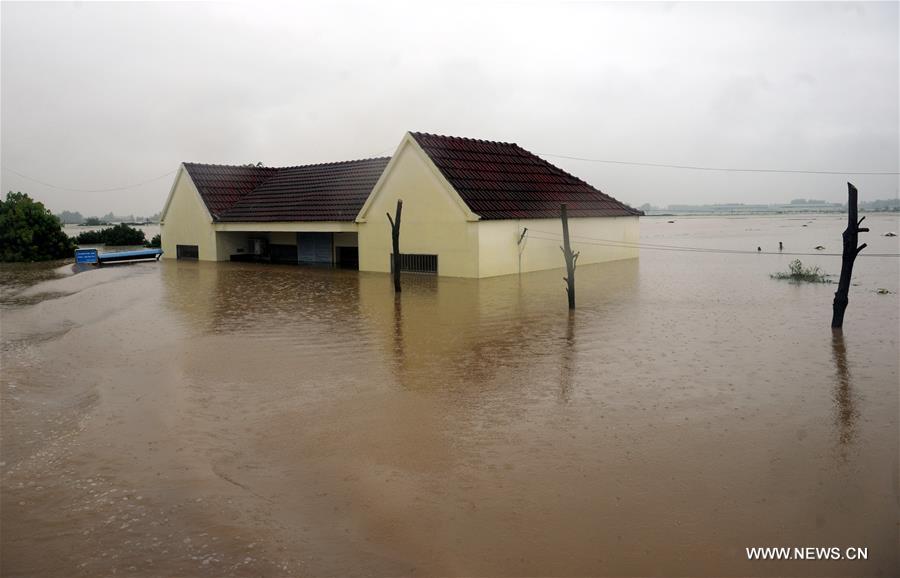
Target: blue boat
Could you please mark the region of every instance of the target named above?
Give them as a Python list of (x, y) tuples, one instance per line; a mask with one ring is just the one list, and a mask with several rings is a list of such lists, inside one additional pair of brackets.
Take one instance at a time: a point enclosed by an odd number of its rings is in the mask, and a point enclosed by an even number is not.
[(159, 260), (163, 253), (162, 249), (146, 249), (126, 251), (101, 253), (96, 249), (76, 249), (75, 254), (76, 263), (80, 263), (100, 265), (107, 263), (114, 263), (147, 260)]

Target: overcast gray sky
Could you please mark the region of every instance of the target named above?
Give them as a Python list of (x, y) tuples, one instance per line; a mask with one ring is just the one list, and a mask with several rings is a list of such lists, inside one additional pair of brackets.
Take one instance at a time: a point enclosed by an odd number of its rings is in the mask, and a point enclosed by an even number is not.
[[(2, 3), (2, 189), (27, 191), (54, 211), (69, 209), (85, 213), (151, 214), (160, 210), (173, 180), (171, 175), (125, 191), (79, 192), (47, 186), (94, 191), (141, 183), (175, 170), (181, 161), (233, 164), (261, 161), (270, 167), (389, 155), (407, 130), (516, 142), (532, 152), (599, 159), (712, 166), (817, 170), (897, 171), (900, 164), (900, 20), (897, 3), (750, 3), (628, 4), (585, 2), (462, 2), (326, 2), (297, 5), (249, 3)], [(632, 203), (782, 202), (798, 197), (844, 201), (847, 176), (717, 173), (614, 165), (544, 157), (621, 200)], [(897, 176), (855, 176), (862, 200), (897, 196)]]

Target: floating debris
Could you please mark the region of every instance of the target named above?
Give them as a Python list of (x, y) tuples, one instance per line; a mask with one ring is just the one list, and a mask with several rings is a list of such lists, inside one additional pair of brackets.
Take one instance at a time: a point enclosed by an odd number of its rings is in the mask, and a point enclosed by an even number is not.
[(875, 292), (875, 293), (883, 295), (888, 294), (892, 294), (893, 292), (885, 288), (878, 288)]
[(886, 232), (888, 233), (884, 233), (883, 236), (888, 237), (896, 237), (897, 235), (896, 233), (892, 232)]
[(673, 220), (670, 220), (666, 222), (670, 223), (675, 223), (675, 221)]
[(815, 247), (816, 250), (824, 250), (825, 248), (825, 247), (820, 245)]

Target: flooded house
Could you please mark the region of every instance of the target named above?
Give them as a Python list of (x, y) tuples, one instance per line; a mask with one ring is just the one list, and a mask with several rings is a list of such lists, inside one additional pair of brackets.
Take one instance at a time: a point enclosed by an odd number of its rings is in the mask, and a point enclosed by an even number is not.
[(179, 168), (160, 220), (162, 243), (166, 258), (211, 260), (253, 260), (342, 266), (377, 272), (390, 272), (392, 248), (391, 229), (385, 213), (394, 213), (398, 198), (403, 201), (400, 241), (402, 270), (456, 277), (479, 278), (562, 267), (560, 205), (567, 204), (573, 246), (580, 252), (579, 265), (638, 257), (640, 211), (621, 202), (515, 144), (412, 132), (406, 134), (391, 157), (277, 168), (184, 163)]

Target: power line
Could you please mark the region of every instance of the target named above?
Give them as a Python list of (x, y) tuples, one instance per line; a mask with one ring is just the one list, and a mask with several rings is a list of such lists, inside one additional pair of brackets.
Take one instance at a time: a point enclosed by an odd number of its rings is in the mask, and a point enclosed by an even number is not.
[[(834, 171), (816, 170), (716, 167), (646, 162), (599, 159), (548, 153), (537, 153), (543, 156), (580, 161), (631, 166), (637, 166), (715, 172), (740, 172), (790, 174), (850, 175), (885, 176), (898, 176), (900, 172), (888, 171)], [(2, 169), (28, 180), (54, 189), (73, 192), (94, 193), (112, 192), (140, 187), (170, 176), (175, 173), (177, 169), (138, 183), (117, 187), (98, 189), (84, 189), (58, 186), (35, 178), (4, 166)], [(393, 148), (375, 154), (379, 156), (389, 153)]]
[(92, 193), (96, 193), (111, 192), (130, 189), (139, 187), (159, 180), (172, 175), (178, 170), (176, 169), (142, 182), (125, 186), (102, 189), (83, 189), (57, 186), (34, 178), (4, 166), (3, 165), (2, 169), (28, 180), (54, 189), (73, 192)]
[[(624, 248), (631, 248), (666, 251), (729, 254), (803, 256), (828, 256), (841, 257), (841, 253), (816, 253), (757, 251), (678, 246), (639, 242), (635, 243), (587, 237), (574, 235), (570, 235), (576, 243), (594, 245)], [(527, 237), (539, 240), (561, 242), (561, 235), (556, 233), (529, 229)], [(900, 257), (900, 253), (861, 253), (856, 256), (892, 258)], [(536, 236), (531, 233), (540, 233), (552, 236), (548, 237)]]
[[(94, 193), (98, 193), (111, 192), (136, 188), (163, 179), (176, 173), (178, 169), (172, 170), (166, 173), (139, 183), (132, 184), (119, 187), (114, 187), (102, 189), (84, 189), (58, 186), (35, 178), (4, 166), (3, 165), (2, 169), (23, 178), (50, 188), (71, 192)], [(389, 153), (395, 148), (389, 148), (375, 154), (374, 157), (380, 157)]]
[(868, 175), (891, 176), (900, 175), (900, 172), (884, 171), (835, 171), (813, 170), (778, 169), (744, 168), (722, 167), (713, 167), (675, 164), (599, 159), (544, 153), (538, 153), (539, 155), (581, 161), (623, 165), (679, 169), (702, 171), (723, 172), (783, 173), (788, 174), (811, 174), (834, 175)]

